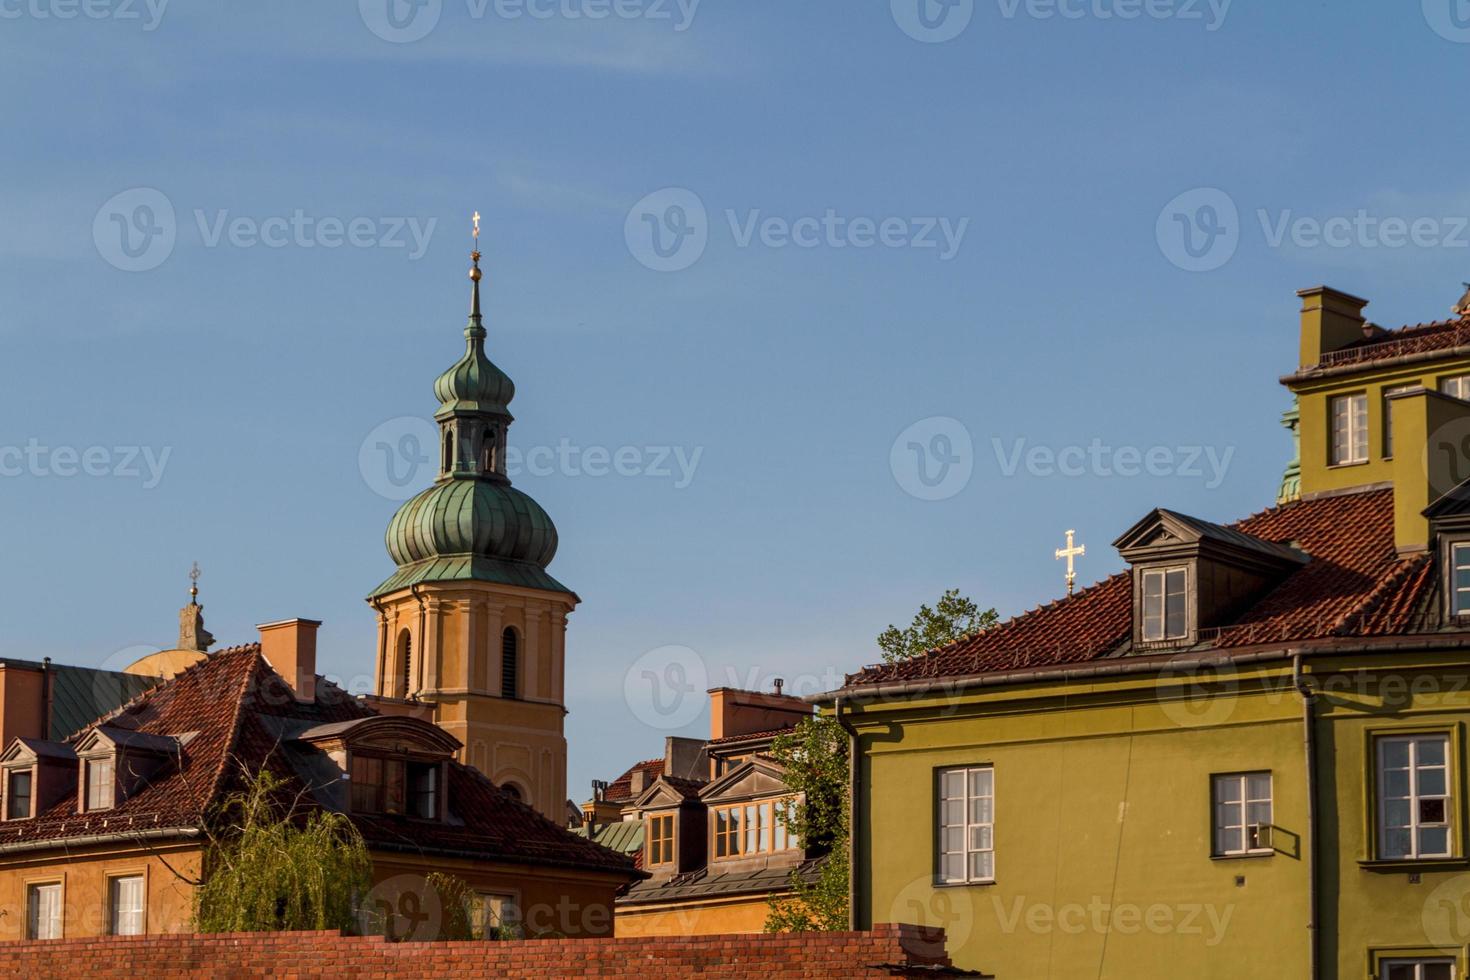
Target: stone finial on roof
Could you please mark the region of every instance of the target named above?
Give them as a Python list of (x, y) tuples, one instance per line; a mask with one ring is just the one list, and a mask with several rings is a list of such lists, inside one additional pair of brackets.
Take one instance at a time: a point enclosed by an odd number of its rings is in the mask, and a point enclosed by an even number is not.
[(1466, 282), (1462, 284), (1466, 287), (1466, 291), (1456, 303), (1452, 309), (1456, 315), (1463, 316), (1470, 312), (1470, 282)]
[(197, 582), (202, 573), (196, 561), (191, 569), (190, 603), (180, 610), (180, 623), (178, 649), (191, 651), (206, 652), (215, 641), (214, 637), (204, 627), (202, 608), (197, 602), (198, 591)]

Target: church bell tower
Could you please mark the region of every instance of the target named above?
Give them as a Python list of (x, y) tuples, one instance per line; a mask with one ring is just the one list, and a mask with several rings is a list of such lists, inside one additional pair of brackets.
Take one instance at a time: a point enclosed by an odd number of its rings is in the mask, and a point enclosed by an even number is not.
[(580, 599), (545, 571), (557, 551), (558, 537), (551, 519), (532, 498), (511, 486), (504, 462), (515, 385), (487, 356), (480, 302), (479, 219), (476, 214), (470, 310), (464, 356), (436, 380), (439, 472), (434, 484), (404, 504), (389, 523), (385, 544), (398, 570), (367, 597), (378, 616), (376, 691), (382, 710), (428, 710), (432, 721), (461, 741), (460, 759), (558, 823), (565, 818), (567, 749), (564, 732), (565, 622)]

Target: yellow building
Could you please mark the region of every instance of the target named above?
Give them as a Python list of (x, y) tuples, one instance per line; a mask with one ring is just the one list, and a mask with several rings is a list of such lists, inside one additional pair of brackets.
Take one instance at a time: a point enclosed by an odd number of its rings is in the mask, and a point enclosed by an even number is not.
[(1470, 875), (1464, 735), (1470, 714), (1470, 493), (1457, 487), (1470, 472), (1470, 324), (1460, 304), (1453, 320), (1387, 332), (1362, 320), (1363, 300), (1318, 287), (1301, 292), (1301, 363), (1283, 382), (1299, 401), (1286, 420), (1301, 444), (1275, 507), (1229, 525), (1160, 509), (1149, 512), (1114, 543), (1130, 568), (1093, 586), (906, 663), (866, 668), (819, 702), (848, 726), (854, 747), (854, 917), (857, 924), (914, 920), (947, 926), (955, 963), (1007, 978), (1270, 977), (1460, 980), (1470, 966)]

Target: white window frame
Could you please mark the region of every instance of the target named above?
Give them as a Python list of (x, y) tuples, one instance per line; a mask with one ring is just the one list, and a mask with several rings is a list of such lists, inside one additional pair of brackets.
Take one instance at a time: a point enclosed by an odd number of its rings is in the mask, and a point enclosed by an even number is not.
[(1451, 611), (1454, 616), (1470, 615), (1470, 587), (1459, 587), (1457, 571), (1461, 568), (1470, 569), (1470, 541), (1451, 543), (1449, 551), (1450, 563), (1449, 574), (1447, 578), (1447, 590), (1451, 598)]
[[(146, 935), (147, 893), (147, 877), (142, 871), (133, 873), (108, 875), (106, 880), (108, 908), (107, 930), (109, 935)], [(134, 903), (123, 908), (124, 891), (135, 889)]]
[(1470, 374), (1441, 377), (1438, 381), (1438, 389), (1440, 393), (1459, 400), (1470, 401)]
[[(1374, 754), (1375, 776), (1375, 806), (1377, 821), (1377, 858), (1385, 860), (1421, 860), (1451, 858), (1455, 851), (1455, 830), (1453, 818), (1455, 803), (1451, 766), (1453, 747), (1448, 733), (1417, 733), (1403, 736), (1379, 735), (1375, 737)], [(1392, 797), (1396, 800), (1408, 799), (1410, 824), (1389, 826), (1387, 815), (1388, 807), (1386, 757), (1387, 748), (1394, 744), (1407, 744), (1409, 751), (1408, 755), (1409, 797)], [(1422, 770), (1444, 769), (1444, 794), (1422, 794), (1419, 785)], [(1445, 849), (1441, 852), (1421, 851), (1420, 830), (1445, 828)], [(1389, 830), (1409, 830), (1410, 846), (1408, 853), (1391, 853), (1387, 843)], [(1441, 743), (1443, 762), (1439, 765), (1420, 765), (1419, 760), (1421, 746), (1430, 742)], [(1425, 801), (1443, 800), (1444, 817), (1443, 821), (1423, 821), (1421, 807)]]
[[(1139, 598), (1140, 636), (1143, 642), (1165, 642), (1188, 639), (1190, 630), (1189, 587), (1189, 565), (1177, 565), (1172, 566), (1142, 569)], [(1183, 586), (1179, 594), (1183, 608), (1183, 620), (1181, 631), (1172, 635), (1168, 629), (1168, 601), (1171, 594), (1168, 590), (1168, 575), (1178, 572), (1183, 575)], [(1147, 612), (1150, 581), (1159, 581), (1159, 608), (1156, 634), (1150, 634), (1150, 622)]]
[[(63, 881), (53, 880), (27, 883), (25, 891), (26, 897), (26, 938), (30, 940), (59, 939), (64, 937)], [(42, 896), (50, 897), (49, 908), (43, 907)], [(47, 914), (45, 919), (40, 918), (44, 909)]]
[[(996, 881), (996, 850), (995, 831), (996, 777), (994, 764), (943, 768), (937, 771), (935, 802), (936, 850), (937, 859), (936, 885), (989, 884)], [(946, 831), (957, 830), (961, 833), (961, 850), (946, 849)], [(976, 777), (983, 774), (989, 785), (989, 794), (972, 792)], [(961, 815), (960, 821), (947, 821), (946, 804), (958, 804)], [(946, 872), (949, 861), (956, 858), (962, 863), (963, 874), (957, 876)], [(988, 866), (988, 873), (975, 872), (975, 857), (981, 857)], [(989, 820), (977, 817), (977, 812), (988, 808), (976, 806), (988, 801)], [(951, 776), (959, 779), (959, 796), (950, 791), (953, 787)]]
[[(1329, 463), (1334, 466), (1358, 464), (1368, 462), (1367, 403), (1366, 391), (1334, 396), (1329, 401)], [(1343, 441), (1339, 442), (1339, 407), (1346, 407), (1343, 416), (1345, 423), (1342, 429)]]
[[(1218, 857), (1233, 857), (1274, 854), (1274, 850), (1270, 843), (1269, 829), (1274, 819), (1274, 782), (1271, 771), (1249, 771), (1236, 773), (1211, 775), (1212, 833), (1212, 855)], [(1237, 848), (1225, 847), (1222, 841), (1225, 832), (1239, 830), (1241, 846)], [(1266, 780), (1265, 796), (1252, 795), (1250, 791), (1251, 782), (1262, 777)], [(1251, 806), (1266, 806), (1266, 819), (1262, 822), (1249, 820)], [(1237, 800), (1224, 802), (1222, 790), (1228, 786), (1234, 788)], [(1227, 808), (1233, 808), (1233, 812), (1226, 812)]]
[(1383, 414), (1383, 422), (1382, 426), (1383, 442), (1382, 453), (1384, 459), (1390, 459), (1393, 455), (1392, 416), (1390, 397), (1394, 395), (1413, 390), (1417, 387), (1412, 384), (1387, 386), (1383, 388), (1381, 402)]
[[(83, 760), (81, 768), (83, 812), (110, 810), (115, 807), (117, 792), (116, 784), (117, 776), (115, 756), (102, 756)], [(100, 790), (106, 791), (94, 801), (93, 792), (94, 784), (93, 775), (94, 771), (105, 767), (107, 778), (98, 780), (95, 785)]]
[(1390, 980), (1392, 968), (1409, 966), (1413, 969), (1412, 980), (1427, 980), (1423, 967), (1428, 966), (1449, 966), (1449, 980), (1455, 980), (1459, 975), (1456, 962), (1453, 958), (1436, 957), (1430, 958), (1415, 958), (1399, 958), (1387, 959), (1380, 961), (1379, 980)]

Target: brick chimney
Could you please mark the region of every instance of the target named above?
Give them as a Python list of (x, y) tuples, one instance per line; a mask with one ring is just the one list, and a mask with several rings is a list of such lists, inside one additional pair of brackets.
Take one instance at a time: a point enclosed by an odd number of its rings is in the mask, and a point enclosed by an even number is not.
[(729, 688), (716, 688), (707, 692), (711, 702), (711, 728), (710, 737), (714, 739), (773, 730), (796, 724), (813, 714), (813, 708), (800, 698), (780, 693), (768, 693)]
[(1364, 338), (1365, 321), (1361, 311), (1368, 301), (1325, 286), (1316, 286), (1298, 291), (1302, 300), (1300, 350), (1300, 367), (1305, 368), (1319, 364), (1324, 354), (1337, 350)]
[(297, 700), (310, 703), (315, 700), (317, 630), (322, 624), (318, 621), (297, 618), (283, 621), (259, 625), (262, 655), (276, 672), (291, 686)]
[(46, 715), (46, 675), (42, 669), (32, 664), (19, 664), (0, 661), (0, 751), (15, 737), (46, 738), (49, 734), (44, 731)]

